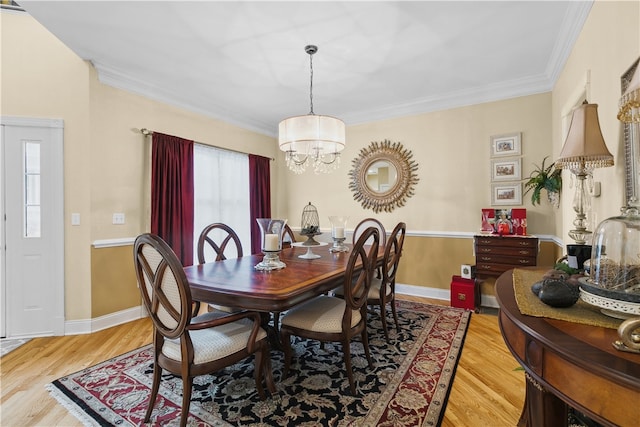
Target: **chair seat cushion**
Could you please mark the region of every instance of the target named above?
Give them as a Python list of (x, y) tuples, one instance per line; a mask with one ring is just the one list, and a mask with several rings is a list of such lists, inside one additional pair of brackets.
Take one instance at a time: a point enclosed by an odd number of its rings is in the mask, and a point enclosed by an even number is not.
[[(344, 315), (346, 304), (343, 299), (322, 295), (291, 309), (281, 318), (281, 325), (293, 327), (315, 332), (342, 333), (342, 319)], [(357, 310), (352, 312), (351, 328), (355, 326), (361, 321), (361, 313)]]
[[(250, 319), (243, 319), (223, 325), (199, 330), (193, 330), (189, 331), (194, 349), (194, 363), (199, 364), (223, 358), (234, 353), (246, 348), (249, 337), (252, 329), (253, 323)], [(181, 356), (180, 339), (174, 339), (170, 340), (166, 339), (161, 352), (167, 357), (177, 361), (181, 361)], [(211, 313), (192, 318), (192, 323), (202, 322), (212, 317)], [(257, 335), (256, 342), (266, 337), (267, 335), (263, 328), (260, 328)]]
[[(372, 299), (379, 300), (380, 298), (380, 289), (382, 284), (382, 280), (377, 278), (373, 278), (372, 280), (372, 284), (369, 290), (368, 297), (368, 299)], [(391, 294), (391, 286), (387, 283), (385, 287), (385, 295), (388, 296)]]
[[(380, 290), (382, 279), (377, 278), (373, 278), (371, 287), (370, 287), (367, 299), (370, 300), (374, 299), (379, 301), (380, 297)], [(344, 289), (341, 285), (340, 287), (333, 289), (334, 294), (337, 296), (344, 297)], [(385, 292), (388, 297), (391, 293), (391, 287), (387, 282)]]

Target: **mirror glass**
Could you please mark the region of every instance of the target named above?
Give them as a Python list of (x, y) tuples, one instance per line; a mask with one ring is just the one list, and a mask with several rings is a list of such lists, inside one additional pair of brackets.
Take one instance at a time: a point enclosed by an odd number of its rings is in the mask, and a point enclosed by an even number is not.
[(417, 173), (418, 165), (412, 158), (411, 151), (404, 149), (401, 143), (385, 140), (381, 142), (373, 142), (367, 147), (361, 149), (359, 156), (352, 161), (353, 167), (349, 173), (350, 177), (349, 187), (354, 193), (354, 199), (360, 202), (365, 209), (371, 209), (376, 213), (381, 211), (390, 212), (396, 208), (404, 205), (407, 198), (413, 195), (415, 185), (418, 181)]
[(390, 190), (397, 183), (397, 171), (395, 167), (391, 162), (384, 160), (376, 160), (367, 168), (366, 181), (367, 188), (376, 193), (384, 193)]

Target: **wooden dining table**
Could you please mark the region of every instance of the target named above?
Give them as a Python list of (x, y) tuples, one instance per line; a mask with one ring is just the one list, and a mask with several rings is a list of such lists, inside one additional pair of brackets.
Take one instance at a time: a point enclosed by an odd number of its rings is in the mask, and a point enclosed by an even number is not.
[[(193, 299), (202, 302), (265, 312), (283, 312), (318, 295), (325, 293), (339, 285), (341, 279), (344, 275), (351, 252), (330, 253), (327, 246), (313, 248), (313, 252), (321, 257), (314, 259), (303, 259), (298, 257), (307, 253), (307, 247), (297, 247), (283, 249), (280, 253), (280, 259), (286, 264), (286, 268), (269, 271), (261, 271), (254, 268), (263, 258), (263, 254), (258, 254), (186, 267), (184, 269), (190, 288)], [(378, 262), (382, 259), (385, 250), (381, 246), (378, 251)]]

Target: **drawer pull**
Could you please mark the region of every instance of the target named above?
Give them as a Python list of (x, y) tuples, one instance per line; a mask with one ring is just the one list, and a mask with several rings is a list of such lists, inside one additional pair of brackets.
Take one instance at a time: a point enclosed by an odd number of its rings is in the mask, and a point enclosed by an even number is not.
[(487, 270), (490, 270), (492, 267), (488, 265), (480, 265), (480, 268)]
[(521, 250), (518, 252), (522, 255), (526, 255), (529, 254), (529, 251), (525, 250)]
[(530, 262), (527, 260), (521, 259), (517, 261), (521, 264), (527, 264)]
[(530, 246), (529, 243), (529, 242), (522, 241), (518, 243), (520, 244), (518, 245), (523, 246)]
[(492, 251), (491, 250), (490, 248), (480, 248), (480, 252), (488, 253)]
[(491, 244), (491, 240), (480, 240), (479, 243), (484, 244)]
[(491, 261), (492, 258), (490, 257), (481, 257), (480, 259), (483, 261)]

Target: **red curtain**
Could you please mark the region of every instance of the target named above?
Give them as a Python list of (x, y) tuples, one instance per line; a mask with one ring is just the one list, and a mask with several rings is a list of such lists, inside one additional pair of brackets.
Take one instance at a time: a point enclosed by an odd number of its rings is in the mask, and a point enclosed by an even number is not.
[(249, 181), (250, 191), (250, 209), (251, 231), (251, 254), (261, 253), (261, 241), (260, 230), (255, 218), (271, 218), (270, 173), (270, 159), (260, 156), (249, 154), (249, 169), (250, 177)]
[(165, 240), (185, 266), (193, 264), (194, 205), (193, 141), (177, 137), (154, 132), (152, 142), (151, 215), (151, 233), (156, 234)]

